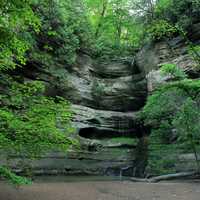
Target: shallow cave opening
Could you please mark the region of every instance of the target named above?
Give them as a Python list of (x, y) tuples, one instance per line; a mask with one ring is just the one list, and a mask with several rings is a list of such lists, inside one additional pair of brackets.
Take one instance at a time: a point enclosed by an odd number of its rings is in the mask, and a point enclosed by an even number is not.
[(87, 127), (89, 128), (84, 128), (80, 129), (79, 133), (79, 137), (80, 136), (84, 138), (91, 139), (102, 139), (107, 138), (124, 137), (130, 137), (128, 138), (134, 137), (136, 136), (134, 132), (136, 131), (134, 130), (124, 130), (122, 131), (116, 130), (100, 129), (93, 127)]
[[(94, 126), (83, 128), (82, 127), (79, 131), (79, 136), (89, 139), (100, 139), (124, 137), (129, 138), (143, 138), (141, 137), (150, 135), (151, 131), (151, 127), (144, 125), (144, 122), (140, 121), (141, 122), (136, 122), (131, 124), (131, 126), (126, 126), (126, 129), (124, 125), (124, 129), (121, 127), (114, 129), (108, 129), (98, 126), (100, 127), (94, 127)], [(99, 121), (95, 119), (93, 119), (91, 120), (93, 124), (96, 123), (94, 124), (100, 125)]]

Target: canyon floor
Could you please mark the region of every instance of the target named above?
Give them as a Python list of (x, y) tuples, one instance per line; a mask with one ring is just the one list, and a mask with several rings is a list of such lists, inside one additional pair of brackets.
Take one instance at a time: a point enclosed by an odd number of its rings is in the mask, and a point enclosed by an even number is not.
[(96, 181), (86, 181), (82, 180), (77, 182), (78, 181), (63, 180), (58, 180), (51, 178), (50, 179), (36, 180), (32, 185), (28, 186), (24, 186), (17, 189), (12, 186), (7, 184), (4, 182), (0, 182), (0, 200), (189, 200), (200, 200), (200, 181), (190, 181), (168, 182), (162, 182), (154, 184), (142, 183), (135, 183), (128, 181), (113, 181), (109, 180), (105, 181), (100, 180)]

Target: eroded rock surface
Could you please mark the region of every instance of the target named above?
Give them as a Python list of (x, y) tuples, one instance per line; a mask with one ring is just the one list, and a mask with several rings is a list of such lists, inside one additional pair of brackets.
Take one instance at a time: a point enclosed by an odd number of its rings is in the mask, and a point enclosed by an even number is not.
[[(194, 60), (189, 51), (189, 47), (187, 43), (183, 37), (178, 36), (171, 39), (166, 39), (159, 42), (153, 42), (144, 46), (140, 52), (136, 56), (136, 63), (138, 67), (145, 75), (147, 80), (148, 88), (149, 92), (153, 91), (157, 86), (161, 84), (170, 79), (166, 77), (161, 76), (159, 69), (162, 65), (168, 63), (172, 64), (176, 64), (179, 68), (183, 69), (189, 76), (197, 78), (199, 77), (199, 68), (197, 67), (198, 63)], [(195, 44), (200, 44), (200, 22), (192, 26), (190, 30), (190, 34), (188, 36), (189, 40)]]
[[(70, 67), (59, 66), (49, 66), (45, 68), (41, 67), (37, 64), (32, 63), (32, 73), (25, 69), (23, 73), (26, 81), (37, 80), (43, 81), (46, 86), (45, 94), (49, 96), (62, 96), (71, 102), (73, 114), (72, 124), (75, 130), (74, 137), (80, 141), (80, 148), (72, 150), (66, 154), (51, 153), (48, 155), (33, 163), (33, 169), (39, 173), (88, 174), (99, 174), (120, 175), (121, 168), (127, 168), (124, 173), (132, 176), (135, 159), (135, 155), (137, 143), (137, 138), (143, 131), (141, 126), (137, 120), (137, 112), (144, 106), (147, 94), (147, 84), (144, 75), (139, 71), (137, 67), (131, 59), (124, 59), (112, 60), (108, 62), (102, 61), (98, 62), (94, 60), (89, 56), (84, 54), (79, 54), (76, 64)], [(12, 160), (12, 165), (18, 166), (18, 158)]]

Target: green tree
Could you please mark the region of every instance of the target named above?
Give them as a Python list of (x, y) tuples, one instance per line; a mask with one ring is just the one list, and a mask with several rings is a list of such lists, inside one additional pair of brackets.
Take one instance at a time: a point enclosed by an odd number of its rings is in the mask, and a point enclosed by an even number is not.
[(157, 2), (153, 0), (137, 0), (135, 1), (131, 1), (132, 7), (132, 8), (137, 15), (142, 16), (142, 17), (144, 20), (143, 24), (144, 23), (147, 23), (153, 20), (154, 19), (155, 11), (155, 6)]
[(197, 103), (197, 102), (193, 100), (190, 98), (188, 98), (182, 106), (180, 110), (177, 114), (174, 120), (173, 119), (173, 124), (180, 136), (180, 140), (184, 140), (189, 143), (189, 147), (193, 152), (194, 153), (197, 166), (197, 171), (200, 172), (200, 165), (198, 156), (197, 145), (199, 144), (198, 142), (200, 138), (200, 131), (199, 133), (200, 127), (200, 108)]
[(140, 42), (141, 37), (143, 28), (140, 22), (136, 20), (136, 19), (132, 12), (131, 13), (131, 8), (132, 4), (127, 0), (97, 0), (93, 1), (89, 0), (85, 0), (86, 5), (90, 23), (91, 23), (94, 35), (95, 41), (96, 39), (95, 46), (97, 56), (101, 56), (106, 54), (111, 57), (121, 55), (125, 55), (133, 52), (133, 49), (138, 47)]
[[(40, 82), (36, 81), (22, 84), (15, 81), (7, 76), (1, 76), (1, 84), (6, 89), (6, 93), (0, 94), (0, 102), (1, 106), (0, 111), (0, 150), (7, 159), (12, 155), (18, 156), (23, 161), (26, 159), (35, 159), (48, 152), (55, 149), (66, 151), (71, 145), (75, 144), (75, 140), (70, 136), (73, 130), (70, 124), (71, 114), (69, 102), (59, 97), (55, 99), (42, 95), (44, 91), (44, 85)], [(8, 173), (7, 169), (0, 167), (0, 176), (12, 179), (10, 181), (24, 180), (17, 177), (10, 172)]]
[(31, 36), (35, 41), (29, 52), (29, 60), (32, 62), (39, 62), (44, 67), (55, 65), (55, 66), (64, 65), (69, 66), (74, 64), (76, 60), (77, 54), (80, 51), (90, 51), (90, 27), (84, 10), (84, 6), (81, 1), (63, 0), (58, 1), (52, 0), (43, 0), (34, 3), (34, 13), (38, 16), (40, 20), (42, 25), (39, 34)]
[[(199, 163), (197, 154), (199, 150), (198, 148), (200, 136), (199, 132), (200, 118), (199, 94), (200, 90), (200, 80), (193, 80), (184, 78), (184, 79), (167, 83), (160, 87), (149, 96), (146, 104), (143, 109), (141, 113), (141, 117), (144, 121), (146, 125), (152, 127), (152, 139), (159, 138), (159, 137), (167, 139), (166, 144), (170, 145), (170, 141), (176, 144), (176, 149), (180, 148), (186, 152), (192, 152), (194, 153), (197, 165), (197, 169), (199, 170)], [(176, 69), (174, 73), (174, 67), (171, 71), (171, 65), (170, 68), (167, 68), (168, 73), (176, 74)], [(173, 137), (173, 140), (169, 139)], [(180, 77), (179, 74), (178, 72), (178, 77)]]
[(40, 21), (33, 11), (32, 6), (32, 1), (21, 0), (11, 1), (13, 0), (5, 1), (1, 0), (0, 3), (0, 70), (6, 69), (13, 68), (20, 64), (25, 64), (26, 59), (24, 56), (25, 52), (29, 49), (30, 43), (28, 39), (24, 37), (23, 33), (32, 29), (37, 32), (38, 32), (40, 25)]

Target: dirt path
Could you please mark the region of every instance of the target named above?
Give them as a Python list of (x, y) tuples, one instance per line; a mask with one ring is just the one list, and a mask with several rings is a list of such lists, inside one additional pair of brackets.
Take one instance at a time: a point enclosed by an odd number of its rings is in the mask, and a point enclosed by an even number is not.
[(18, 190), (0, 181), (0, 200), (200, 200), (200, 183), (190, 182), (174, 183), (172, 182), (152, 184), (140, 183), (134, 183), (127, 181), (120, 182), (118, 181), (108, 181), (104, 182), (100, 181), (80, 182), (66, 182), (63, 181), (59, 182), (37, 182), (30, 186), (25, 186)]

